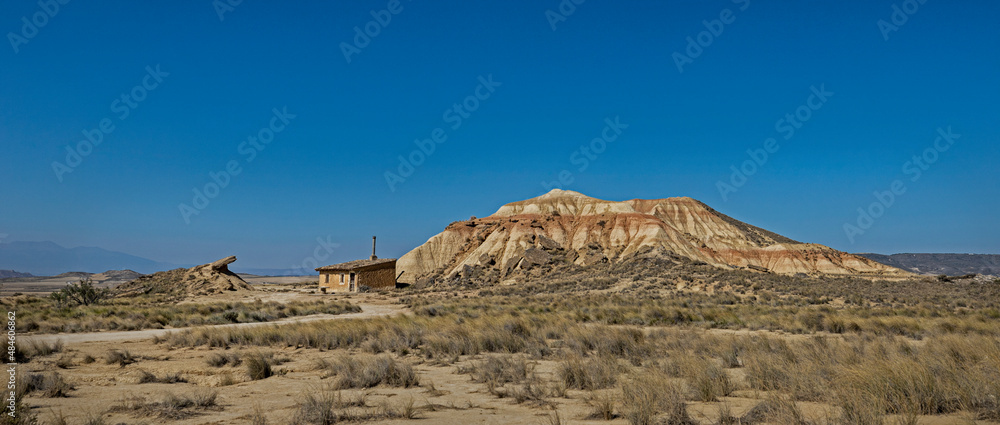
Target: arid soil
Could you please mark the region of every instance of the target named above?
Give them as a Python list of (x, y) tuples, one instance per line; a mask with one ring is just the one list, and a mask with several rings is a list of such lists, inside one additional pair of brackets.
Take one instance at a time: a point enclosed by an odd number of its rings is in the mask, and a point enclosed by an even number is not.
[[(306, 395), (321, 393), (333, 380), (318, 364), (343, 356), (372, 356), (361, 350), (327, 350), (289, 346), (280, 347), (232, 346), (228, 348), (203, 346), (173, 348), (154, 339), (183, 329), (159, 329), (129, 332), (103, 332), (54, 335), (25, 335), (23, 341), (62, 341), (62, 351), (37, 358), (22, 367), (21, 374), (58, 372), (73, 389), (64, 397), (46, 397), (34, 392), (26, 400), (44, 423), (58, 423), (57, 417), (72, 425), (101, 418), (106, 424), (241, 424), (252, 423), (287, 424)], [(381, 385), (372, 388), (337, 390), (344, 399), (363, 399), (364, 408), (355, 408), (360, 417), (388, 408), (396, 414), (349, 420), (347, 422), (449, 424), (628, 424), (629, 420), (617, 412), (609, 421), (594, 416), (593, 394), (617, 391), (613, 388), (595, 392), (570, 389), (547, 395), (544, 403), (517, 403), (510, 397), (501, 398), (491, 393), (483, 383), (473, 382), (466, 370), (494, 354), (477, 354), (442, 363), (416, 356), (405, 356), (399, 360), (412, 365), (420, 384), (409, 388)], [(319, 315), (290, 318), (276, 322), (217, 325), (228, 328), (283, 326), (296, 322), (362, 319), (413, 314), (395, 294), (318, 295), (301, 288), (287, 291), (254, 291), (253, 296), (268, 301), (290, 301), (332, 296), (362, 306), (363, 312), (336, 316)], [(700, 425), (717, 423), (720, 409), (728, 409), (731, 416), (740, 417), (772, 396), (771, 392), (742, 388), (712, 402), (687, 401), (689, 418)], [(188, 409), (171, 418), (120, 408), (141, 398), (150, 402), (172, 395), (190, 395), (206, 391), (217, 391), (216, 405), (203, 409)], [(281, 360), (274, 367), (274, 376), (251, 381), (243, 365), (210, 366), (208, 360), (213, 354), (244, 356), (264, 351)], [(828, 404), (806, 401), (797, 403), (805, 420), (815, 424), (833, 423), (838, 411)], [(544, 383), (557, 381), (558, 357), (527, 360)], [(968, 413), (955, 412), (947, 414), (919, 417), (919, 424), (992, 423), (987, 421), (973, 421)], [(790, 341), (807, 341), (817, 336), (785, 334), (781, 332), (712, 329), (698, 332), (722, 335), (765, 334)], [(245, 301), (246, 294), (218, 294), (189, 302)], [(110, 350), (127, 351), (134, 361), (124, 365), (104, 361)], [(744, 369), (726, 369), (734, 383), (743, 380)], [(472, 292), (439, 293), (444, 298), (472, 296)], [(168, 379), (181, 382), (168, 383), (144, 382)], [(410, 418), (399, 416), (410, 405)], [(891, 414), (887, 423), (896, 423)]]

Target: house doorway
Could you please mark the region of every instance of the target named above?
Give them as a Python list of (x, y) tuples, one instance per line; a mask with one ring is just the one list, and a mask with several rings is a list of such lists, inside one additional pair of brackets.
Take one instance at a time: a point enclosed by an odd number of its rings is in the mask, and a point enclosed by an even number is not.
[(355, 289), (355, 284), (356, 274), (352, 272), (349, 277), (349, 291), (354, 293)]

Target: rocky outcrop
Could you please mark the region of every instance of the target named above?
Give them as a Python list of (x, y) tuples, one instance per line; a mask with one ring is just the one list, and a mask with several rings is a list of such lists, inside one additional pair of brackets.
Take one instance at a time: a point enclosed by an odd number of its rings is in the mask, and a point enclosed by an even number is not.
[(120, 296), (129, 296), (158, 293), (186, 296), (195, 296), (222, 293), (229, 291), (248, 291), (253, 289), (247, 282), (228, 269), (228, 265), (236, 261), (236, 256), (230, 256), (214, 262), (186, 269), (181, 268), (147, 275), (121, 285), (117, 289)]
[(868, 259), (816, 244), (801, 243), (769, 231), (733, 219), (692, 198), (682, 197), (652, 200), (607, 201), (588, 197), (579, 193), (557, 189), (539, 197), (502, 206), (497, 212), (487, 217), (452, 223), (442, 232), (400, 258), (396, 266), (411, 280), (437, 273), (450, 277), (460, 272), (465, 265), (498, 269), (502, 275), (518, 269), (553, 261), (554, 256), (580, 266), (619, 261), (642, 250), (654, 249), (720, 267), (743, 268), (782, 274), (802, 273), (888, 277), (908, 277), (909, 273)]

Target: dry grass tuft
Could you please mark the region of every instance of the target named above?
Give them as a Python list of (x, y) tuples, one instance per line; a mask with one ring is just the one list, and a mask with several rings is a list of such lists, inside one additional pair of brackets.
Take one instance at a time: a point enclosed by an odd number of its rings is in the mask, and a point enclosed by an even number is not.
[(136, 362), (139, 361), (139, 357), (134, 356), (127, 350), (119, 350), (111, 349), (105, 355), (105, 364), (118, 364), (121, 368)]
[(586, 416), (586, 419), (599, 419), (608, 421), (616, 418), (615, 411), (617, 403), (617, 395), (609, 392), (604, 392), (600, 393), (591, 391), (586, 400), (587, 404), (591, 407), (591, 413)]
[(272, 359), (273, 356), (262, 352), (253, 352), (245, 355), (243, 363), (245, 364), (248, 377), (252, 380), (258, 380), (265, 379), (273, 375), (273, 371), (271, 367)]
[(725, 370), (713, 359), (694, 356), (690, 356), (683, 359), (679, 366), (680, 375), (686, 378), (691, 390), (691, 399), (705, 402), (712, 402), (717, 401), (719, 397), (728, 396), (734, 391), (735, 387)]
[(557, 375), (565, 384), (568, 388), (590, 390), (609, 388), (615, 385), (621, 368), (613, 357), (582, 358), (573, 356), (559, 364), (557, 368)]
[(317, 366), (327, 371), (328, 375), (336, 378), (332, 385), (332, 389), (370, 388), (381, 385), (407, 388), (419, 385), (419, 380), (416, 373), (410, 364), (396, 360), (386, 353), (378, 355), (341, 355), (330, 360), (321, 360)]
[(233, 366), (238, 366), (241, 364), (242, 360), (239, 354), (235, 352), (227, 352), (225, 353), (213, 353), (208, 357), (206, 358), (206, 362), (209, 366), (216, 367), (220, 367), (228, 365)]
[(139, 375), (135, 382), (139, 384), (150, 383), (174, 384), (175, 383), (184, 383), (188, 381), (177, 372), (169, 373), (159, 377), (152, 373), (145, 370), (138, 370)]
[(468, 367), (459, 369), (459, 373), (463, 373), (470, 374), (474, 382), (483, 383), (490, 389), (502, 386), (508, 383), (520, 383), (524, 381), (533, 368), (523, 356), (505, 354), (507, 355), (494, 355), (488, 356), (483, 360), (474, 362)]
[(76, 388), (67, 382), (57, 371), (45, 374), (23, 373), (18, 375), (19, 379), (14, 382), (13, 392), (16, 400), (20, 400), (27, 395), (31, 393), (39, 393), (43, 397), (50, 398), (69, 397), (69, 392)]
[(696, 423), (688, 416), (683, 386), (672, 380), (663, 372), (655, 369), (643, 369), (632, 376), (626, 381), (622, 383), (622, 409), (623, 415), (631, 425), (651, 425), (655, 424), (672, 425), (692, 425)]
[(42, 357), (61, 352), (64, 347), (63, 343), (60, 339), (50, 343), (27, 338), (18, 340), (15, 346), (14, 356), (17, 363), (26, 363), (37, 357)]
[(156, 417), (162, 419), (176, 420), (191, 417), (200, 411), (220, 409), (217, 403), (218, 392), (210, 390), (197, 390), (190, 396), (178, 395), (171, 392), (164, 393), (158, 401), (150, 402), (144, 397), (135, 395), (121, 399), (109, 409), (109, 411), (130, 413), (136, 416)]
[(291, 425), (328, 425), (340, 422), (373, 421), (396, 419), (417, 419), (420, 408), (416, 407), (412, 396), (395, 404), (391, 404), (388, 399), (375, 406), (369, 406), (367, 402), (368, 393), (359, 393), (352, 397), (346, 396), (342, 391), (334, 389), (332, 385), (319, 389), (314, 389), (303, 393), (298, 400), (295, 413), (290, 422)]
[[(745, 424), (749, 425), (766, 423), (770, 424), (793, 425), (810, 425), (810, 422), (805, 419), (801, 411), (794, 401), (776, 397), (771, 397), (763, 402), (758, 404), (751, 409), (740, 418), (733, 418), (727, 414), (731, 423)], [(846, 424), (868, 424), (873, 422), (853, 422), (845, 421)]]

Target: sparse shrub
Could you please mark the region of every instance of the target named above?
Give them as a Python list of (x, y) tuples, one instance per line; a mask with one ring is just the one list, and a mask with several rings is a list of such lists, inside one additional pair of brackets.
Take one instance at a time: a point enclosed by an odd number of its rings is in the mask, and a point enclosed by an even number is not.
[(484, 360), (475, 362), (467, 369), (460, 369), (459, 372), (471, 374), (473, 381), (487, 384), (488, 389), (501, 386), (507, 383), (521, 383), (532, 369), (524, 357), (513, 355), (492, 355), (486, 357)]
[(615, 395), (609, 392), (599, 393), (595, 392), (591, 392), (586, 401), (591, 408), (591, 412), (587, 417), (587, 419), (594, 419), (611, 420), (616, 417), (615, 413), (616, 399)]
[(127, 350), (120, 350), (112, 349), (107, 352), (105, 356), (105, 364), (119, 364), (120, 367), (124, 367), (130, 364), (137, 362), (138, 358), (134, 356)]
[(692, 390), (692, 395), (693, 399), (705, 402), (717, 401), (718, 397), (726, 396), (730, 395), (735, 388), (728, 375), (716, 362), (710, 359), (703, 358), (689, 357), (681, 367), (681, 373), (687, 380)]
[(766, 391), (778, 390), (788, 388), (791, 379), (789, 375), (791, 368), (790, 363), (780, 357), (767, 352), (762, 352), (752, 355), (748, 355), (744, 362), (744, 368), (746, 375), (746, 379), (748, 386), (752, 389)]
[(139, 375), (136, 381), (138, 384), (151, 383), (160, 383), (167, 384), (188, 382), (177, 372), (164, 375), (162, 377), (158, 377), (152, 373), (145, 370), (139, 370)]
[(164, 393), (157, 402), (148, 402), (145, 397), (136, 395), (127, 396), (121, 399), (108, 410), (112, 412), (126, 412), (138, 416), (148, 416), (172, 420), (184, 419), (193, 415), (195, 410), (206, 410), (218, 408), (216, 401), (217, 392), (210, 390), (198, 390), (190, 397), (168, 392)]
[(209, 366), (216, 367), (220, 367), (228, 365), (234, 366), (238, 366), (242, 361), (239, 354), (235, 352), (228, 352), (223, 354), (213, 353), (206, 358), (206, 362)]
[(369, 388), (381, 385), (407, 388), (418, 385), (419, 381), (415, 372), (408, 363), (398, 361), (386, 354), (379, 355), (364, 355), (356, 356), (342, 355), (320, 365), (336, 378), (333, 384), (333, 389), (364, 388)]
[(45, 378), (43, 374), (27, 373), (22, 366), (18, 368), (18, 378), (15, 384), (15, 397), (17, 400), (21, 400), (28, 394), (34, 391), (42, 390)]
[(654, 424), (677, 425), (695, 424), (688, 416), (683, 389), (662, 372), (654, 369), (644, 369), (633, 376), (622, 384), (622, 413), (631, 425), (650, 425)]
[(43, 397), (51, 398), (62, 397), (69, 397), (69, 392), (75, 389), (57, 371), (45, 374), (25, 373), (18, 373), (18, 378), (15, 383), (14, 394), (16, 400), (20, 400), (30, 393), (37, 392)]
[[(297, 402), (297, 408), (290, 424), (326, 425), (332, 424), (345, 420), (358, 419), (373, 419), (378, 415), (374, 412), (358, 415), (351, 415), (340, 410), (350, 408), (368, 408), (366, 393), (361, 393), (354, 397), (348, 397), (338, 390), (334, 390), (330, 385), (319, 389), (312, 389), (302, 393)], [(381, 415), (393, 414), (396, 412), (383, 405)]]
[(62, 369), (66, 369), (74, 365), (73, 360), (73, 355), (68, 353), (61, 356), (56, 362), (56, 366)]
[(210, 366), (215, 367), (219, 367), (223, 366), (227, 364), (229, 359), (225, 356), (217, 353), (213, 353), (206, 358), (206, 363)]
[(41, 392), (43, 397), (53, 398), (60, 397), (69, 397), (69, 392), (76, 389), (66, 381), (64, 379), (58, 372), (52, 372), (44, 376), (39, 388), (36, 388)]
[(414, 397), (409, 397), (404, 401), (400, 403), (402, 404), (398, 407), (397, 412), (399, 417), (410, 420), (415, 419), (417, 416), (418, 410), (415, 405)]
[(247, 374), (251, 380), (258, 380), (265, 379), (273, 375), (270, 360), (268, 356), (259, 352), (254, 352), (244, 356), (244, 363), (246, 367)]
[(146, 405), (145, 408), (149, 411), (147, 414), (154, 413), (161, 418), (168, 419), (181, 419), (190, 416), (191, 412), (188, 409), (194, 406), (194, 402), (189, 398), (171, 392), (167, 392), (161, 398), (159, 402)]
[(545, 397), (545, 387), (538, 375), (532, 371), (520, 384), (516, 385), (509, 389), (500, 390), (496, 390), (495, 395), (502, 392), (507, 393), (499, 397), (510, 396), (518, 404), (528, 402), (532, 402), (538, 404), (547, 404)]
[(590, 358), (584, 359), (577, 356), (573, 356), (559, 364), (557, 371), (558, 378), (563, 381), (567, 387), (584, 390), (594, 390), (612, 387), (616, 384), (619, 371), (619, 366), (614, 358), (608, 357)]
[(293, 424), (328, 425), (337, 423), (339, 420), (339, 416), (335, 410), (337, 405), (336, 400), (336, 394), (330, 391), (322, 391), (317, 393), (313, 392), (304, 393), (298, 401), (296, 411), (291, 422)]
[(15, 361), (19, 363), (27, 363), (33, 358), (46, 356), (63, 351), (63, 343), (60, 339), (50, 343), (43, 341), (32, 339), (20, 339), (15, 345)]
[[(808, 425), (811, 423), (804, 419), (801, 411), (793, 401), (776, 397), (771, 397), (752, 408), (741, 417), (737, 419), (728, 414), (726, 414), (729, 421), (734, 424), (749, 424), (770, 423), (786, 425)], [(855, 422), (843, 421), (847, 424), (859, 424), (882, 423), (880, 422)], [(846, 419), (846, 416), (840, 419)]]
[(206, 409), (217, 406), (217, 400), (218, 392), (213, 390), (199, 389), (194, 392), (191, 399), (195, 408)]
[(233, 385), (237, 382), (233, 374), (229, 372), (225, 372), (220, 376), (219, 381), (219, 386), (228, 386)]
[(76, 283), (69, 284), (60, 290), (61, 296), (53, 297), (54, 300), (61, 305), (67, 302), (73, 302), (79, 305), (87, 306), (99, 303), (110, 297), (111, 291), (105, 288), (99, 288), (93, 285), (92, 280), (88, 278)]

